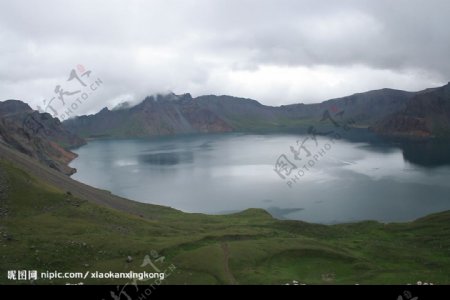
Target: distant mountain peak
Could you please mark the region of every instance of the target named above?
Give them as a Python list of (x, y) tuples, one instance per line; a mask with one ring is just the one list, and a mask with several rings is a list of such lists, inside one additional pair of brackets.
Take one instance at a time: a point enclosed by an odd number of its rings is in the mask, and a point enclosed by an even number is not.
[(119, 103), (114, 107), (112, 109), (113, 111), (127, 109), (129, 109), (131, 106), (130, 102), (126, 101), (124, 101)]
[(107, 108), (109, 107), (104, 107), (103, 109), (98, 112), (98, 114), (105, 113), (111, 111)]
[(191, 94), (187, 93), (178, 95), (172, 92), (168, 92), (170, 93), (162, 94), (158, 94), (149, 96), (143, 101), (147, 100), (156, 101), (156, 102), (163, 101), (173, 101), (188, 100), (192, 100), (192, 98)]
[(0, 107), (0, 108), (3, 112), (14, 113), (26, 111), (32, 111), (31, 107), (27, 104), (19, 100), (16, 100), (13, 99), (9, 100), (3, 101)]
[[(333, 107), (345, 111), (345, 118), (351, 118), (358, 123), (359, 128), (367, 128), (373, 126), (381, 120), (393, 113), (403, 111), (415, 96), (433, 91), (445, 91), (445, 95), (449, 94), (448, 87), (430, 89), (418, 92), (411, 92), (387, 88), (360, 93), (312, 104), (294, 104), (275, 107), (263, 105), (256, 100), (223, 95), (206, 95), (193, 98), (189, 93), (178, 95), (172, 92), (156, 94), (147, 97), (137, 105), (111, 113), (105, 108), (97, 114), (77, 119), (64, 121), (64, 126), (85, 137), (142, 137), (202, 132), (255, 131), (275, 130), (286, 131), (298, 130), (311, 125), (326, 126), (322, 123), (317, 123), (323, 115), (324, 111)], [(439, 107), (438, 102), (435, 107)]]

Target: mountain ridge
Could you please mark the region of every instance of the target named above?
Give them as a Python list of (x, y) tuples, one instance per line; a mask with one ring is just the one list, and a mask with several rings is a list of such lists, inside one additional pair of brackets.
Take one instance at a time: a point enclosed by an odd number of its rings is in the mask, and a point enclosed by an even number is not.
[(407, 102), (405, 108), (399, 111), (387, 116), (381, 120), (372, 128), (377, 134), (390, 137), (405, 138), (450, 138), (450, 83), (441, 87), (428, 89), (417, 93)]
[(357, 93), (344, 97), (330, 99), (319, 103), (309, 104), (300, 103), (278, 106), (271, 106), (265, 105), (253, 99), (222, 95), (204, 95), (193, 98), (190, 94), (176, 95), (172, 93), (164, 95), (160, 94), (146, 97), (143, 101), (131, 107), (111, 110), (105, 107), (96, 114), (76, 117), (63, 122), (64, 126), (75, 133), (85, 138), (100, 137), (144, 137), (190, 133), (215, 133), (235, 131), (284, 131), (300, 129), (305, 129), (312, 125), (321, 126), (320, 120), (326, 110), (337, 110), (342, 111), (346, 118), (352, 118), (361, 128), (369, 128), (385, 117), (406, 107), (406, 103), (418, 93), (385, 88), (361, 93)]
[(76, 170), (72, 168), (68, 167), (68, 163), (77, 156), (76, 154), (70, 151), (69, 148), (81, 146), (86, 143), (83, 139), (72, 133), (67, 130), (58, 119), (54, 118), (49, 113), (40, 113), (31, 109), (29, 105), (19, 100), (7, 100), (0, 103), (0, 143), (13, 148), (67, 175), (73, 174)]

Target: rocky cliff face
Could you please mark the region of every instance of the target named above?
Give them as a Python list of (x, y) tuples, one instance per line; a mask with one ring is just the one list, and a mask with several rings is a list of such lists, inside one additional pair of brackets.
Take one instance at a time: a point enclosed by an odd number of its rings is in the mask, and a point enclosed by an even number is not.
[(316, 104), (296, 104), (277, 107), (265, 106), (254, 100), (227, 96), (216, 96), (212, 95), (193, 98), (188, 94), (182, 95), (171, 94), (148, 97), (141, 103), (133, 107), (125, 105), (113, 110), (105, 108), (95, 115), (81, 116), (64, 122), (64, 126), (83, 137), (141, 137), (185, 133), (210, 132), (284, 130), (296, 128), (310, 122), (318, 122), (325, 110), (333, 109), (345, 112), (345, 117), (354, 119), (362, 127), (367, 127), (391, 113), (404, 108), (406, 103), (415, 93), (388, 89), (384, 89), (331, 100)]
[(141, 137), (165, 135), (188, 133), (215, 132), (227, 132), (233, 129), (229, 124), (218, 115), (197, 103), (189, 94), (179, 96), (171, 94), (169, 95), (161, 95), (149, 97), (139, 104), (130, 108), (109, 110), (105, 108), (95, 115), (83, 116), (68, 120), (64, 122), (65, 127), (78, 134), (85, 137)]
[(66, 165), (77, 155), (67, 149), (85, 144), (85, 141), (63, 127), (59, 120), (46, 113), (42, 114), (33, 110), (26, 104), (17, 100), (7, 100), (0, 103), (0, 142), (1, 142), (32, 157), (49, 166), (66, 174), (72, 174), (76, 171)]
[(428, 89), (415, 94), (406, 104), (405, 108), (386, 117), (376, 124), (372, 129), (377, 133), (385, 136), (394, 137), (423, 138), (450, 138), (450, 83), (445, 86), (438, 88)]
[(296, 117), (307, 118), (313, 116), (317, 118), (322, 114), (324, 110), (335, 107), (336, 109), (345, 111), (345, 116), (350, 117), (359, 124), (367, 126), (373, 124), (382, 118), (396, 111), (403, 109), (405, 105), (416, 93), (391, 89), (380, 89), (351, 95), (345, 97), (328, 100), (321, 103), (313, 104), (297, 104), (286, 106), (285, 107), (289, 112), (292, 117)]

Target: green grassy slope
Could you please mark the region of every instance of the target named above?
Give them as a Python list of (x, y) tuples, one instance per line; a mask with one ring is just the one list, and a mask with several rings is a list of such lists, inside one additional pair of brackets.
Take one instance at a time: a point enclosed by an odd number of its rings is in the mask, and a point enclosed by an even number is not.
[[(211, 216), (200, 214), (189, 214), (158, 206), (139, 204), (143, 216), (133, 215), (77, 198), (25, 173), (10, 162), (2, 161), (0, 165), (6, 191), (2, 193), (0, 225), (0, 284), (15, 283), (6, 279), (7, 270), (19, 270), (23, 269), (43, 271), (80, 272), (93, 271), (110, 272), (140, 271), (154, 272), (150, 265), (140, 267), (146, 254), (151, 257), (155, 250), (166, 259), (153, 263), (162, 271), (172, 265), (176, 267), (163, 284), (282, 284), (295, 280), (307, 284), (378, 283), (401, 284), (429, 281), (438, 284), (450, 283), (450, 212), (432, 215), (414, 222), (401, 224), (382, 224), (375, 222), (366, 222), (328, 226), (294, 221), (282, 221), (274, 219), (263, 210), (251, 209), (236, 214), (223, 216)], [(40, 280), (36, 283), (53, 283), (57, 284), (82, 282), (86, 284), (121, 283), (130, 282), (125, 279), (121, 280), (91, 279)], [(127, 262), (128, 255), (133, 258), (133, 262)]]

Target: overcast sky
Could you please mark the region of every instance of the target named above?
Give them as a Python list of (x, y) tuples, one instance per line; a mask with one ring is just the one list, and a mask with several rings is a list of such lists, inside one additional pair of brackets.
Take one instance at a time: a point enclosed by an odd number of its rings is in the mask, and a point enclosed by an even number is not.
[[(55, 87), (59, 84), (64, 91), (73, 92), (80, 89), (75, 80), (67, 81), (71, 70), (75, 68), (78, 77), (84, 69), (91, 71), (90, 76), (79, 77), (85, 82), (100, 78), (103, 84), (77, 107), (77, 114), (92, 113), (105, 106), (111, 107), (124, 100), (139, 101), (147, 95), (161, 92), (190, 93), (194, 96), (206, 94), (224, 94), (252, 98), (268, 105), (277, 105), (301, 102), (308, 103), (384, 87), (413, 90), (442, 85), (450, 81), (450, 1), (379, 0), (365, 1), (235, 0), (124, 1), (112, 0), (98, 1), (0, 0), (0, 100), (19, 99), (26, 101), (34, 108), (55, 96)], [(65, 104), (69, 105), (80, 93), (69, 96), (65, 94)]]

